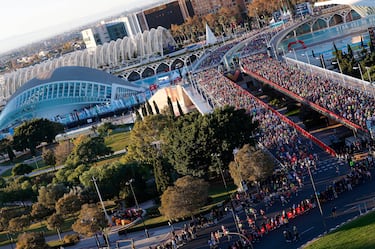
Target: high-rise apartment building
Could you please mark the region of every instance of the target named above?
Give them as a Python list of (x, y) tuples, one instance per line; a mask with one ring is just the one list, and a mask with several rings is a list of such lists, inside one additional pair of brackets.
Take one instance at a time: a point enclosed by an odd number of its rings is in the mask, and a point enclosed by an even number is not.
[(138, 21), (142, 31), (149, 30), (152, 28), (156, 28), (159, 26), (169, 29), (173, 23), (179, 25), (185, 22), (188, 17), (192, 17), (194, 14), (194, 10), (190, 0), (176, 0), (178, 1), (173, 1), (155, 6), (141, 11), (136, 14)]
[(113, 40), (121, 39), (126, 36), (128, 36), (128, 33), (124, 22), (112, 22), (106, 23), (102, 22), (101, 24), (95, 27), (91, 28), (81, 31), (82, 36), (84, 41), (87, 48), (94, 48), (97, 46)]
[(234, 10), (238, 11), (238, 15), (239, 14), (246, 11), (246, 5), (252, 2), (250, 1), (252, 0), (203, 0), (205, 1), (199, 0), (191, 0), (191, 3), (194, 10), (195, 14), (201, 17), (211, 13), (216, 13), (223, 7), (229, 8), (233, 8)]

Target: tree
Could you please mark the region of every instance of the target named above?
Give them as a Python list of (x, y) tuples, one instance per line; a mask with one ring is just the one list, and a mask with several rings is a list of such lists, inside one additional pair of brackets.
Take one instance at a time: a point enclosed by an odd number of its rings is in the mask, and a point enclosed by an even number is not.
[(354, 58), (352, 49), (350, 45), (351, 44), (347, 44), (348, 55), (350, 58)]
[(20, 164), (16, 164), (12, 169), (12, 174), (13, 176), (20, 175), (24, 175), (29, 173), (33, 171), (33, 167), (27, 164), (19, 163)]
[(154, 174), (155, 182), (157, 190), (159, 193), (163, 193), (167, 188), (167, 187), (171, 185), (172, 181), (171, 173), (173, 168), (169, 163), (164, 160), (155, 160), (154, 167)]
[(30, 217), (27, 215), (21, 215), (23, 216), (13, 218), (9, 220), (8, 230), (13, 233), (19, 232), (23, 231), (26, 227), (30, 226)]
[(171, 117), (175, 117), (175, 113), (173, 107), (172, 101), (170, 97), (168, 95), (167, 100), (169, 111), (169, 113)]
[(41, 203), (37, 202), (33, 204), (32, 207), (31, 215), (34, 220), (38, 221), (42, 220), (46, 217), (52, 214), (53, 212), (52, 210), (48, 208), (44, 205)]
[(143, 118), (144, 118), (148, 115), (147, 110), (145, 105), (144, 104), (141, 108)]
[(109, 136), (109, 135), (115, 127), (112, 123), (108, 122), (105, 122), (105, 123), (101, 125), (98, 127), (98, 131), (99, 135), (103, 137), (108, 136)]
[[(135, 183), (137, 188), (144, 190), (146, 187), (145, 181), (142, 176), (145, 176), (149, 170), (134, 162), (124, 164), (122, 163), (116, 162), (111, 164), (107, 164), (100, 167), (92, 167), (81, 175), (79, 178), (82, 185), (87, 189), (93, 188), (92, 177), (95, 177), (101, 193), (103, 199), (111, 199), (115, 197), (119, 198), (123, 198), (125, 196), (121, 196), (126, 188), (126, 182), (131, 179), (135, 179)], [(147, 197), (143, 191), (142, 196)]]
[(72, 226), (72, 229), (76, 232), (84, 236), (89, 237), (93, 236), (94, 235), (99, 231), (101, 231), (107, 226), (107, 222), (103, 212), (100, 209), (96, 204), (83, 204), (79, 216), (79, 217), (76, 221)]
[(230, 173), (236, 185), (240, 187), (240, 179), (251, 182), (258, 183), (261, 181), (266, 179), (272, 175), (274, 169), (275, 163), (271, 155), (264, 151), (250, 146), (251, 145), (246, 144), (241, 148), (235, 156), (235, 161), (230, 163), (229, 167)]
[(43, 186), (39, 189), (38, 202), (41, 203), (50, 209), (54, 209), (55, 208), (55, 204), (58, 199), (62, 197), (67, 190), (65, 186), (62, 184), (49, 184), (47, 187)]
[(42, 154), (42, 158), (43, 160), (46, 165), (55, 166), (56, 164), (56, 158), (54, 153), (53, 150), (49, 149), (47, 149), (44, 147), (43, 146)]
[(180, 106), (178, 99), (177, 101), (177, 105), (180, 116), (183, 116), (184, 114), (183, 109), (182, 111), (181, 104)]
[(15, 157), (15, 155), (12, 148), (12, 142), (11, 140), (7, 138), (4, 138), (0, 140), (0, 153), (3, 154), (7, 154), (10, 161), (12, 162)]
[(146, 107), (148, 115), (154, 115), (154, 113), (150, 104), (148, 100), (146, 102)]
[(64, 219), (62, 215), (57, 213), (55, 213), (48, 217), (47, 222), (47, 228), (50, 230), (56, 230), (58, 234), (59, 239), (60, 241), (62, 240), (61, 238), (60, 229), (63, 223), (64, 223)]
[(18, 241), (16, 247), (18, 249), (46, 249), (50, 248), (46, 243), (43, 234), (38, 232), (31, 232), (29, 233), (23, 233), (18, 236)]
[(3, 188), (7, 187), (6, 186), (6, 180), (4, 179), (5, 178), (0, 176), (0, 189)]
[(187, 217), (191, 216), (200, 208), (206, 204), (208, 196), (208, 183), (201, 179), (190, 176), (185, 176), (178, 179), (173, 186), (168, 187), (161, 197), (161, 204), (160, 211), (163, 215), (169, 219), (174, 219)]
[(153, 103), (156, 114), (160, 114), (160, 111), (158, 106), (156, 102), (154, 100)]
[(60, 141), (59, 143), (56, 147), (54, 153), (56, 160), (56, 165), (61, 165), (65, 163), (68, 157), (71, 153), (73, 148), (72, 142), (70, 140)]
[(179, 118), (174, 122), (172, 126), (165, 130), (163, 137), (164, 141), (163, 146), (163, 154), (167, 157), (178, 173), (182, 175), (191, 175), (201, 177), (206, 177), (210, 167), (213, 163), (212, 154), (219, 154), (224, 166), (228, 165), (233, 157), (232, 153), (234, 148), (242, 146), (252, 140), (251, 136), (258, 126), (251, 121), (251, 117), (242, 109), (236, 110), (232, 107), (227, 106), (223, 108), (215, 109), (213, 113), (203, 116), (198, 113), (190, 113)]
[(110, 147), (106, 146), (104, 142), (104, 138), (102, 137), (83, 137), (81, 141), (78, 141), (76, 145), (74, 146), (73, 150), (68, 159), (73, 165), (86, 164), (93, 162), (97, 160), (101, 157), (109, 155), (113, 153), (113, 152)]
[(154, 115), (152, 116), (148, 116), (141, 122), (137, 122), (133, 128), (130, 134), (130, 142), (128, 148), (128, 152), (125, 157), (128, 158), (126, 161), (130, 161), (134, 160), (151, 165), (153, 164), (153, 156), (157, 155), (161, 139), (161, 135), (163, 131), (170, 123), (170, 121), (168, 117), (164, 115)]
[(80, 198), (78, 194), (73, 191), (70, 192), (66, 194), (57, 201), (55, 207), (57, 213), (62, 215), (65, 217), (71, 215), (80, 210), (82, 204), (82, 200)]
[(29, 148), (33, 156), (36, 152), (36, 146), (43, 142), (51, 143), (55, 138), (58, 133), (63, 131), (63, 126), (59, 123), (52, 122), (46, 119), (33, 119), (25, 122), (19, 126), (15, 128), (13, 139), (13, 143), (15, 150), (22, 151)]

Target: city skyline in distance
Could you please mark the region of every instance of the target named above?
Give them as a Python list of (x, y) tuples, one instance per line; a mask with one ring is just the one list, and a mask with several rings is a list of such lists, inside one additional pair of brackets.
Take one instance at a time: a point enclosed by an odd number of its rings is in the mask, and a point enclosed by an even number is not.
[(21, 47), (73, 30), (87, 24), (102, 20), (110, 16), (117, 15), (123, 13), (136, 11), (151, 5), (169, 2), (172, 0), (113, 0), (109, 1), (95, 0), (81, 0), (77, 1), (71, 0), (52, 1), (46, 0), (15, 0), (4, 3), (0, 9), (0, 21), (2, 24), (0, 30), (0, 55)]

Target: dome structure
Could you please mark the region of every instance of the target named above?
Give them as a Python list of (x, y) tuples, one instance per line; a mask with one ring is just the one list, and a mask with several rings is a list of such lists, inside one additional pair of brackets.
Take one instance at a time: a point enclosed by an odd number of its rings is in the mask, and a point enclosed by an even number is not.
[[(94, 106), (98, 109), (102, 105), (106, 105), (108, 111), (118, 106), (118, 108), (130, 106), (134, 103), (134, 96), (144, 93), (145, 89), (130, 83), (127, 81), (100, 70), (85, 67), (73, 66), (62, 67), (41, 73), (18, 88), (12, 96), (3, 110), (0, 115), (0, 130), (18, 125), (23, 121), (34, 118), (44, 118), (65, 123), (79, 119), (80, 111), (83, 116), (80, 118), (90, 117), (90, 108)], [(67, 121), (60, 118), (69, 115), (73, 112), (77, 114), (73, 117), (69, 117)], [(100, 111), (96, 109), (96, 114)]]

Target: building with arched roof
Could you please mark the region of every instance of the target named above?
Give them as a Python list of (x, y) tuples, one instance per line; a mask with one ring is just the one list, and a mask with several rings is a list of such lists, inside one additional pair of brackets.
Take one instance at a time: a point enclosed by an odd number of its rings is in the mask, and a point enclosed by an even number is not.
[(151, 57), (163, 57), (165, 51), (177, 46), (172, 36), (168, 30), (162, 27), (158, 27), (157, 29), (153, 29), (140, 33), (133, 37), (126, 37), (97, 46), (94, 50), (82, 50), (73, 52), (62, 56), (56, 59), (45, 61), (39, 64), (24, 68), (18, 70), (4, 75), (0, 87), (0, 99), (8, 100), (16, 91), (20, 87), (25, 83), (41, 73), (50, 71), (60, 67), (69, 66), (78, 66), (94, 68), (108, 68), (116, 66), (120, 67), (126, 62), (130, 62), (136, 59), (147, 59)]
[(130, 107), (139, 101), (136, 96), (143, 95), (146, 89), (132, 84), (125, 80), (102, 71), (86, 67), (72, 66), (67, 67), (61, 67), (41, 73), (18, 88), (12, 96), (3, 110), (0, 115), (0, 130), (16, 126), (25, 120), (36, 118), (45, 118), (63, 123), (67, 123), (92, 117), (106, 111), (112, 111), (117, 108), (125, 108)]
[(315, 3), (315, 6), (321, 6), (334, 4), (343, 5), (348, 5), (359, 14), (363, 17), (370, 15), (374, 15), (375, 13), (375, 1), (373, 0), (329, 0), (327, 1), (319, 2)]

